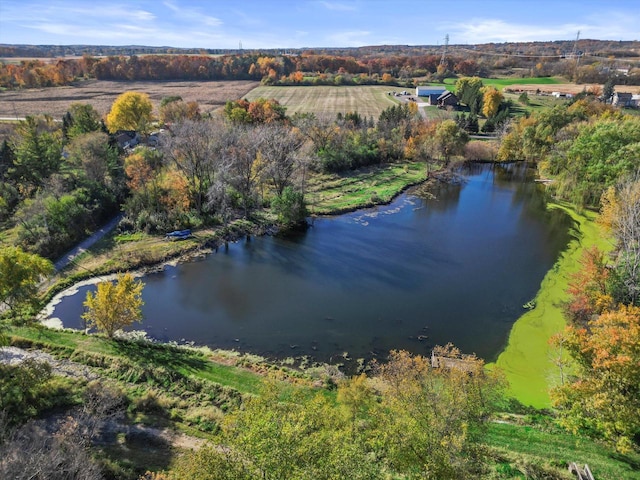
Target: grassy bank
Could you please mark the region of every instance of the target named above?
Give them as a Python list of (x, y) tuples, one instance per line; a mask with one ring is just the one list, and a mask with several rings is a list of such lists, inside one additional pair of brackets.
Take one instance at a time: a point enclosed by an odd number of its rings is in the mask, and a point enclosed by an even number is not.
[(548, 342), (550, 337), (564, 328), (565, 322), (560, 305), (566, 298), (566, 292), (570, 275), (578, 270), (580, 266), (579, 262), (584, 250), (594, 245), (604, 250), (611, 249), (611, 244), (595, 221), (596, 213), (590, 212), (578, 213), (567, 204), (561, 203), (551, 203), (548, 208), (560, 209), (566, 212), (575, 222), (574, 238), (554, 267), (544, 278), (535, 300), (535, 308), (522, 315), (516, 322), (511, 331), (507, 346), (495, 363), (505, 372), (510, 385), (510, 393), (522, 403), (539, 408), (550, 407), (548, 391), (555, 383), (559, 377), (558, 369), (554, 365), (552, 359), (554, 353)]
[(318, 215), (325, 214), (336, 214), (389, 202), (397, 195), (408, 187), (426, 180), (426, 168), (424, 163), (410, 163), (392, 164), (387, 166), (365, 168), (342, 174), (318, 174), (313, 176), (308, 185), (307, 199), (310, 213)]
[[(129, 401), (127, 417), (129, 423), (180, 430), (193, 437), (215, 441), (216, 426), (223, 420), (226, 410), (237, 408), (243, 396), (259, 394), (268, 378), (278, 386), (283, 402), (300, 398), (294, 392), (306, 392), (309, 396), (318, 392), (335, 399), (335, 390), (317, 388), (326, 373), (319, 369), (301, 373), (267, 363), (258, 358), (213, 351), (113, 340), (98, 336), (72, 332), (13, 326), (9, 332), (13, 344), (22, 347), (34, 347), (52, 354), (59, 359), (69, 359), (114, 382), (124, 391)], [(481, 441), (488, 449), (489, 457), (488, 466), (492, 471), (492, 478), (514, 479), (519, 478), (572, 478), (566, 470), (567, 462), (588, 463), (599, 480), (613, 480), (631, 478), (640, 464), (640, 454), (618, 455), (610, 447), (587, 438), (566, 433), (553, 425), (551, 417), (503, 414), (489, 424)], [(117, 478), (136, 478), (147, 469), (168, 468), (177, 451), (168, 444), (150, 446), (148, 437), (135, 438), (132, 434), (116, 444), (101, 447), (102, 454), (111, 459), (112, 470), (123, 473)]]
[[(637, 472), (640, 465), (640, 454), (619, 455), (610, 447), (584, 437), (566, 432), (545, 422), (541, 424), (526, 419), (519, 423), (490, 423), (484, 442), (492, 451), (497, 478), (564, 478), (571, 479), (576, 478), (567, 471), (567, 464), (574, 461), (581, 466), (587, 463), (598, 480), (616, 480), (637, 478)], [(553, 477), (547, 474), (553, 471)]]

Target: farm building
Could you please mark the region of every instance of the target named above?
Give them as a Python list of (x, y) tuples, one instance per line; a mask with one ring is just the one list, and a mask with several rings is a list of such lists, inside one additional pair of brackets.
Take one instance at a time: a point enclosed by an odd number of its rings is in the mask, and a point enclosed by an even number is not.
[(437, 104), (439, 108), (445, 108), (448, 106), (456, 107), (459, 103), (458, 99), (454, 93), (446, 91), (440, 95), (437, 99)]
[(440, 96), (448, 90), (443, 88), (424, 86), (417, 86), (416, 89), (416, 96), (426, 98), (428, 105), (437, 105), (437, 101), (439, 96)]
[(618, 93), (616, 92), (613, 97), (612, 104), (617, 106), (624, 107), (633, 107), (633, 95), (630, 93)]

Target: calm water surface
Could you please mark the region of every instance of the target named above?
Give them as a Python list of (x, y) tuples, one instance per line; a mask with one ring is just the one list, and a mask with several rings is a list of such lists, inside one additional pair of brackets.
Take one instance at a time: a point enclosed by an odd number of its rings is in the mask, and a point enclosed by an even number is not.
[[(383, 356), (390, 350), (402, 348), (417, 353), (428, 353), (433, 345), (451, 342), (491, 361), (504, 346), (513, 323), (523, 312), (522, 305), (533, 298), (542, 280), (568, 242), (570, 219), (560, 211), (546, 212), (541, 188), (530, 180), (523, 165), (495, 166), (477, 164), (464, 170), (462, 184), (444, 186), (435, 192), (438, 199), (426, 201), (406, 193), (389, 205), (330, 218), (316, 219), (312, 228), (295, 238), (259, 237), (234, 243), (198, 262), (180, 265), (145, 277), (143, 327), (156, 340), (186, 340), (213, 347), (234, 348), (273, 357), (309, 355), (320, 361), (338, 361), (346, 351), (353, 358)], [(90, 286), (59, 304), (53, 314), (68, 327), (81, 328), (82, 303)]]

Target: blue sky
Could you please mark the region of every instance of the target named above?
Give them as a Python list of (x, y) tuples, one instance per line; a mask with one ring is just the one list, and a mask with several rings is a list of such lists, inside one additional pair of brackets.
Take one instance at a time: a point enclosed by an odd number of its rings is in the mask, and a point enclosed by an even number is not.
[(581, 38), (616, 40), (640, 40), (640, 0), (524, 1), (490, 0), (302, 0), (215, 0), (207, 1), (185, 0), (160, 0), (129, 2), (98, 0), (49, 1), (41, 0), (0, 0), (0, 43), (47, 44), (141, 45), (208, 48), (237, 48), (240, 41), (245, 49), (262, 48), (344, 47), (387, 44), (438, 45), (443, 43), (445, 35), (449, 34), (451, 44), (527, 41), (573, 40), (579, 30)]

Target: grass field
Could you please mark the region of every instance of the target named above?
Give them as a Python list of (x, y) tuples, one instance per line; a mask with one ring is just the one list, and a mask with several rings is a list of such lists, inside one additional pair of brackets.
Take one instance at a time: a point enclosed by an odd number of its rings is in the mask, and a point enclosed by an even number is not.
[(364, 117), (372, 117), (375, 121), (384, 109), (399, 103), (393, 96), (386, 94), (390, 91), (399, 92), (406, 88), (383, 86), (290, 86), (285, 87), (279, 86), (259, 86), (243, 97), (250, 101), (260, 98), (275, 99), (287, 108), (286, 112), (288, 116), (297, 113), (314, 113), (318, 115), (324, 115), (334, 119), (337, 113), (357, 112)]
[(580, 259), (584, 250), (594, 245), (607, 252), (612, 245), (595, 220), (595, 215), (592, 211), (579, 214), (566, 204), (552, 203), (549, 208), (563, 209), (576, 223), (575, 237), (554, 267), (545, 276), (535, 300), (535, 308), (522, 315), (516, 322), (511, 330), (507, 346), (495, 362), (505, 373), (509, 382), (511, 394), (522, 403), (539, 408), (550, 407), (549, 392), (550, 387), (556, 384), (559, 374), (552, 361), (552, 349), (548, 342), (550, 337), (563, 329), (566, 323), (560, 303), (567, 299), (566, 291), (568, 287), (569, 275), (580, 268)]
[[(506, 77), (504, 78), (482, 78), (483, 85), (488, 86), (494, 86), (496, 89), (501, 90), (510, 85), (519, 85), (523, 84), (530, 85), (553, 85), (566, 83), (566, 81), (557, 77), (532, 77), (520, 78)], [(444, 86), (448, 89), (452, 91), (457, 79), (455, 78), (448, 78), (444, 80)], [(432, 84), (434, 85), (438, 85), (442, 86), (442, 84)]]

